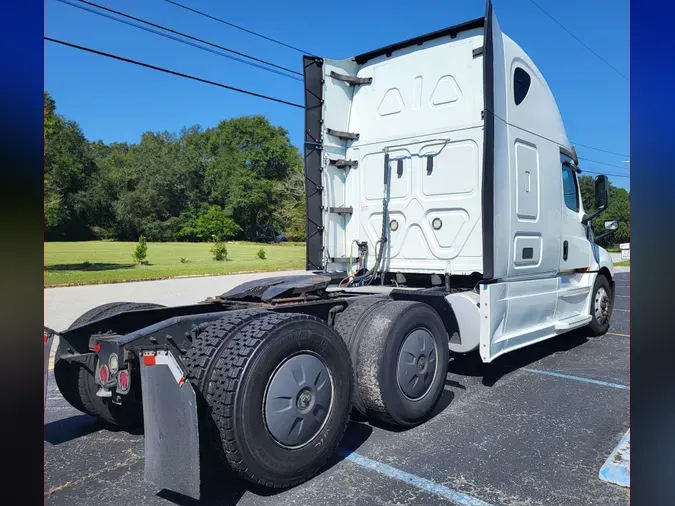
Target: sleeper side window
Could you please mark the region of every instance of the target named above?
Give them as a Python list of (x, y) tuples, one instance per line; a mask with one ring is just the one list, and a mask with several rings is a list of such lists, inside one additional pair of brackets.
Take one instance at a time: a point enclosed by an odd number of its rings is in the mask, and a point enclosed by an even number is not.
[(578, 185), (575, 172), (573, 170), (569, 165), (563, 163), (562, 170), (563, 191), (565, 204), (571, 210), (575, 212), (579, 212), (579, 206)]
[(514, 97), (515, 105), (518, 106), (526, 97), (530, 88), (531, 82), (531, 77), (523, 68), (517, 67), (514, 72), (513, 84), (514, 86)]

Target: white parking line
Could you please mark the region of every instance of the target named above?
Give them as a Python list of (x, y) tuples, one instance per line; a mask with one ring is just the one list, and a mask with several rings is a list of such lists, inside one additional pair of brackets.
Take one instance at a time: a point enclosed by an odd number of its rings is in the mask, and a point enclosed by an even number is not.
[(568, 379), (600, 385), (620, 389), (624, 389), (628, 390), (630, 388), (626, 385), (613, 383), (587, 378), (563, 374), (554, 372), (535, 369), (526, 368), (522, 368), (518, 370), (539, 374), (546, 375)]
[(347, 460), (358, 465), (372, 470), (390, 478), (398, 480), (430, 493), (449, 500), (455, 504), (463, 506), (490, 506), (490, 504), (472, 496), (468, 495), (432, 481), (403, 471), (377, 461), (368, 458), (341, 448), (340, 453)]

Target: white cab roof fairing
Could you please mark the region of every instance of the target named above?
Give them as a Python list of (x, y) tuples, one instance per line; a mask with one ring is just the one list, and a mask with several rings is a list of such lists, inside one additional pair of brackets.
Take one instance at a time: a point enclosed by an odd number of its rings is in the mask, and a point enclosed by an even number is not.
[[(519, 66), (524, 68), (534, 78), (528, 96), (528, 100), (535, 98), (537, 102), (538, 115), (529, 114), (526, 118), (505, 118), (507, 121), (515, 126), (532, 131), (555, 142), (572, 153), (572, 146), (568, 139), (560, 111), (556, 101), (545, 79), (534, 63), (524, 50), (506, 34), (502, 34), (507, 71), (507, 76), (513, 76), (514, 69)], [(520, 124), (525, 119), (528, 124)]]

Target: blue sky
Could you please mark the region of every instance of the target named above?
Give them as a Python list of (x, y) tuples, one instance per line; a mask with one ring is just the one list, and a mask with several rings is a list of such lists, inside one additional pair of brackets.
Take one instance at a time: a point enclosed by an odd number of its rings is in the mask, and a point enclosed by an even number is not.
[[(89, 140), (138, 142), (143, 131), (179, 131), (182, 127), (198, 124), (207, 129), (223, 119), (249, 114), (263, 114), (289, 131), (292, 142), (301, 148), (304, 118), (301, 110), (45, 42), (45, 88), (56, 100), (58, 112), (78, 122)], [(376, 1), (340, 4), (301, 0), (282, 2), (267, 0), (240, 2), (209, 0), (177, 0), (187, 5), (327, 58), (344, 58), (484, 15), (484, 0), (456, 0)], [(528, 0), (493, 0), (502, 30), (528, 53), (544, 75), (557, 100), (571, 141), (624, 154), (629, 154), (629, 83), (598, 59)], [(303, 83), (233, 61), (66, 5), (55, 0), (45, 0), (45, 32), (48, 36), (302, 104)], [(301, 72), (301, 54), (181, 9), (162, 0), (93, 0), (101, 4)], [(628, 75), (629, 31), (629, 8), (627, 0), (536, 0), (538, 4), (623, 74)], [(580, 165), (590, 171), (628, 175), (627, 158), (577, 146), (578, 156), (619, 166), (612, 167), (582, 160)], [(609, 176), (614, 184), (628, 189), (628, 178)]]

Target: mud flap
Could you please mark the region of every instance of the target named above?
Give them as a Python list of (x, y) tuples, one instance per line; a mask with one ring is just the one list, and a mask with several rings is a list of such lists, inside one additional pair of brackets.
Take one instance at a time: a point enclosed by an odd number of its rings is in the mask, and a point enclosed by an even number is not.
[(53, 330), (43, 326), (44, 330), (44, 395), (44, 408), (46, 411), (46, 398), (48, 382), (48, 368), (51, 348), (54, 337), (57, 334)]
[(197, 402), (195, 392), (189, 381), (185, 380), (183, 371), (171, 353), (167, 351), (145, 352), (141, 364), (141, 372), (145, 445), (145, 480), (154, 485), (198, 500), (200, 496), (200, 468)]

